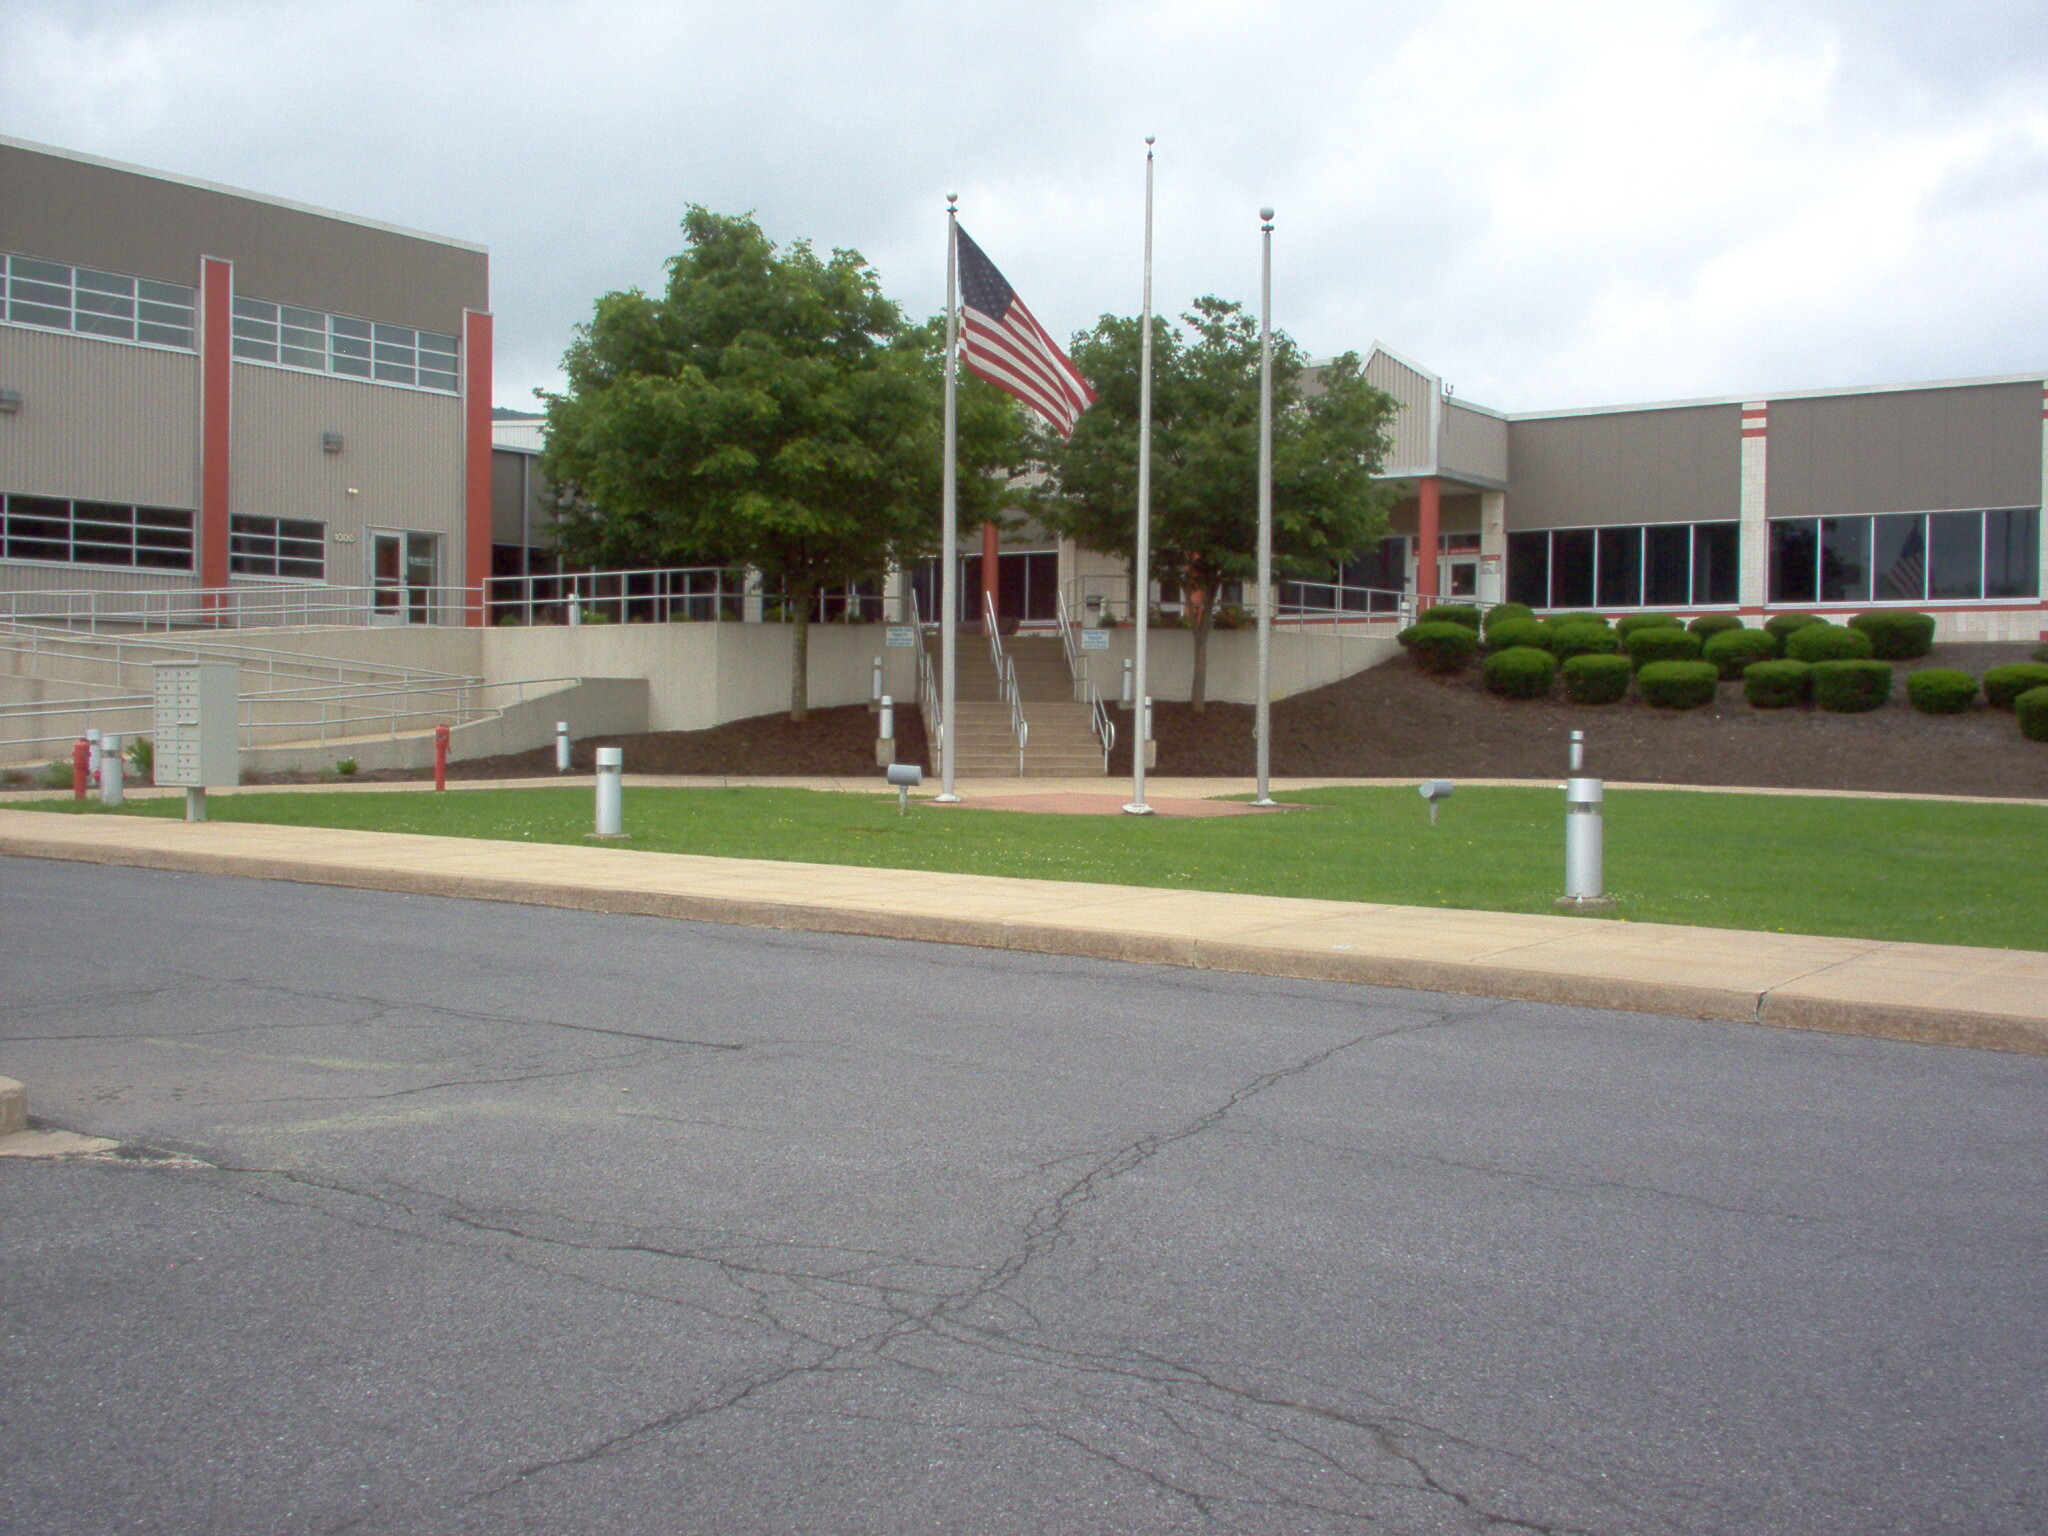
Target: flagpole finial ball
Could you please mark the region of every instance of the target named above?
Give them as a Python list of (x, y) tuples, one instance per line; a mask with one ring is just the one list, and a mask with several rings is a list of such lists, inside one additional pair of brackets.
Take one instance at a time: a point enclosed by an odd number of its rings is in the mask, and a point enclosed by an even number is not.
[(1267, 223), (1271, 223), (1275, 216), (1275, 211), (1271, 206), (1263, 207), (1259, 210), (1259, 216), (1262, 221)]
[(1156, 142), (1156, 137), (1152, 135), (1147, 135), (1144, 140), (1148, 147), (1153, 146)]
[(946, 199), (949, 205), (956, 204), (958, 200), (958, 193), (949, 191), (946, 195)]

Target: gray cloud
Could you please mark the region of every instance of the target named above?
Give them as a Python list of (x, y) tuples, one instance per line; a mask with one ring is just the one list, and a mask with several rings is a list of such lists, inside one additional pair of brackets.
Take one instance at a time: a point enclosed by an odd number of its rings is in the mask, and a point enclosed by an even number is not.
[(1316, 353), (1387, 343), (1442, 370), (1467, 397), (1513, 408), (2041, 369), (2047, 309), (2035, 255), (2048, 235), (2048, 25), (2038, 4), (1721, 4), (1262, 5), (1221, 0), (1038, 5), (553, 3), (13, 3), (0, 16), (0, 130), (487, 242), (492, 251), (501, 404), (527, 403), (600, 290), (658, 283), (686, 202), (757, 211), (773, 235), (861, 249), (914, 312), (940, 305), (944, 192), (959, 190), (965, 220), (1055, 333), (1137, 307), (1143, 133), (1160, 135), (1158, 294), (1170, 309), (1205, 291), (1255, 295), (1257, 205), (1278, 204), (1279, 318)]

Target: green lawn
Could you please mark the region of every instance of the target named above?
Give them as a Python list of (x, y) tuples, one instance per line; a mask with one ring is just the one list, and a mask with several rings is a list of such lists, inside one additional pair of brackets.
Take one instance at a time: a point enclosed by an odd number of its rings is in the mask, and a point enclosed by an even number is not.
[[(1562, 793), (1540, 789), (1460, 788), (1433, 829), (1413, 788), (1326, 789), (1287, 796), (1314, 809), (1256, 817), (1174, 820), (914, 808), (900, 819), (892, 797), (777, 789), (637, 789), (625, 790), (625, 819), (635, 849), (1498, 910), (1547, 911), (1562, 887)], [(2021, 948), (2048, 948), (2048, 807), (1643, 791), (1619, 791), (1607, 798), (1607, 884), (1619, 919)], [(588, 785), (557, 789), (398, 793), (252, 793), (213, 797), (215, 819), (562, 843), (579, 843), (592, 822)], [(140, 802), (124, 814), (180, 816), (182, 800)], [(69, 800), (35, 803), (50, 810), (73, 810)]]

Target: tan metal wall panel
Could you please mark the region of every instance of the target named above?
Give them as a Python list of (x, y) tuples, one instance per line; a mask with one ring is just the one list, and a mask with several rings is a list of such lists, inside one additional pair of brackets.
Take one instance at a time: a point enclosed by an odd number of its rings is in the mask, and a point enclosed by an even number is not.
[(1450, 477), (1504, 485), (1507, 478), (1507, 422), (1503, 419), (1450, 402), (1445, 409), (1441, 472)]
[(1571, 526), (1736, 520), (1740, 501), (1740, 414), (1735, 404), (1655, 410), (1610, 412), (1509, 422), (1506, 524), (1511, 529)]
[(85, 565), (36, 564), (0, 561), (0, 591), (18, 592), (89, 591), (149, 591), (191, 588), (197, 585), (198, 576), (164, 572), (149, 572)]
[(1823, 516), (1914, 510), (2038, 505), (2041, 492), (2041, 390), (2035, 383), (1881, 392), (1769, 402), (1768, 517)]
[(236, 290), (248, 296), (458, 335), (463, 308), (488, 309), (488, 256), (483, 252), (236, 194), (0, 143), (0, 249), (182, 284), (196, 284), (200, 255), (213, 255), (236, 263)]
[(1428, 471), (1433, 459), (1430, 412), (1435, 385), (1429, 377), (1376, 349), (1366, 363), (1365, 374), (1367, 382), (1393, 396), (1398, 406), (1392, 429), (1392, 446), (1385, 472), (1391, 474), (1420, 473)]
[(23, 395), (19, 412), (0, 416), (0, 491), (189, 508), (198, 507), (198, 357), (194, 355), (11, 325), (0, 325), (0, 382)]
[[(364, 533), (371, 528), (431, 532), (441, 535), (439, 581), (459, 584), (464, 516), (462, 402), (457, 397), (238, 361), (235, 366), (231, 513), (318, 520), (328, 526), (328, 581), (348, 586), (367, 581)], [(342, 433), (344, 449), (334, 456), (323, 452), (322, 435), (330, 430)]]

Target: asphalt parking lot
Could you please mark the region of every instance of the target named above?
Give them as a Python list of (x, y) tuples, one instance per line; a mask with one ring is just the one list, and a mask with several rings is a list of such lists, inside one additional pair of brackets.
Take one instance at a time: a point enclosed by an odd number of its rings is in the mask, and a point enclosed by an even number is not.
[(2015, 1532), (2048, 1526), (2048, 1059), (1528, 1004), (139, 870), (0, 859), (0, 1072), (27, 1081), (38, 1116), (163, 1155), (0, 1168), (0, 1531), (40, 1532)]

